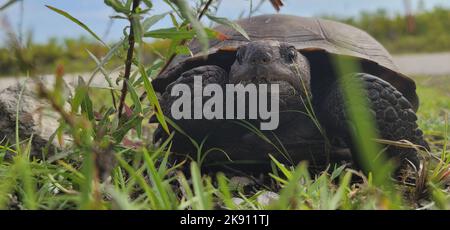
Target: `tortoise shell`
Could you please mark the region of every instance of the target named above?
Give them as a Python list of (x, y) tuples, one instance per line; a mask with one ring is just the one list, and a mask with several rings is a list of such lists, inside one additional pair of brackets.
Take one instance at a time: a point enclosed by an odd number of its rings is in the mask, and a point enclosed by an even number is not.
[[(323, 52), (332, 55), (342, 55), (357, 58), (361, 63), (363, 71), (377, 76), (390, 83), (395, 87), (409, 100), (417, 112), (419, 102), (416, 92), (416, 86), (414, 81), (400, 72), (398, 68), (394, 63), (391, 56), (383, 46), (367, 33), (357, 28), (341, 23), (323, 19), (276, 14), (257, 16), (236, 21), (247, 33), (252, 41), (261, 40), (275, 40), (292, 44), (303, 54), (309, 54)], [(194, 56), (177, 56), (169, 67), (152, 82), (157, 92), (163, 92), (166, 86), (176, 79), (181, 73), (191, 68), (208, 64), (227, 65), (231, 66), (230, 59), (234, 61), (234, 54), (239, 46), (249, 42), (245, 37), (235, 30), (227, 26), (219, 25), (214, 29), (226, 35), (227, 39), (222, 41), (218, 40), (211, 40), (209, 49), (206, 55), (201, 52), (201, 48), (198, 42), (194, 40), (189, 46)]]

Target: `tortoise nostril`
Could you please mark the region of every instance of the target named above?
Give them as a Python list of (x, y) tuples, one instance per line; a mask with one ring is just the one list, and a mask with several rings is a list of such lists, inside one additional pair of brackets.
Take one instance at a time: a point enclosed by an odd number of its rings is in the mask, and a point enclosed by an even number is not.
[(251, 57), (250, 62), (253, 64), (266, 64), (270, 62), (272, 58), (270, 54), (269, 53), (265, 53), (257, 52)]

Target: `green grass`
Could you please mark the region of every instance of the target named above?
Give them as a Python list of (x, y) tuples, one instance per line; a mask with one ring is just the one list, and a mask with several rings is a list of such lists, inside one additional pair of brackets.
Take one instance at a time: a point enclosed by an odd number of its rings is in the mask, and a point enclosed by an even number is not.
[[(5, 209), (403, 209), (416, 209), (424, 206), (429, 209), (450, 209), (450, 200), (448, 191), (449, 175), (449, 158), (444, 150), (447, 146), (449, 135), (447, 122), (450, 105), (449, 89), (450, 79), (445, 77), (417, 77), (418, 91), (421, 101), (419, 116), (419, 122), (432, 146), (431, 153), (444, 161), (430, 160), (427, 172), (426, 194), (416, 194), (414, 186), (397, 183), (394, 190), (387, 190), (375, 183), (370, 175), (366, 177), (355, 171), (341, 167), (334, 168), (317, 175), (311, 175), (306, 161), (293, 168), (281, 164), (274, 158), (275, 171), (267, 174), (272, 180), (271, 185), (262, 186), (238, 186), (234, 180), (221, 173), (216, 176), (203, 175), (196, 163), (174, 166), (170, 167), (159, 162), (166, 162), (170, 152), (152, 148), (124, 149), (115, 151), (117, 166), (112, 170), (111, 177), (103, 183), (92, 172), (91, 157), (85, 157), (75, 148), (66, 152), (67, 156), (54, 162), (30, 160), (26, 140), (21, 148), (5, 144), (0, 147), (0, 208)], [(258, 197), (268, 191), (276, 192), (280, 197), (268, 204), (258, 202)], [(12, 161), (3, 160), (3, 156), (8, 153), (16, 154)], [(182, 166), (190, 171), (190, 179), (181, 172)], [(97, 94), (107, 96), (104, 91)], [(153, 129), (145, 125), (143, 129)], [(236, 198), (240, 198), (240, 202), (235, 202)]]
[[(450, 114), (450, 79), (449, 75), (444, 77), (416, 77), (415, 79), (418, 83), (418, 93), (421, 100), (419, 115), (419, 122), (420, 126), (424, 129), (425, 133), (431, 136), (436, 134), (436, 137), (444, 137), (445, 125), (445, 116)], [(450, 135), (448, 132), (446, 136)]]
[[(418, 87), (417, 91), (421, 100), (421, 106), (418, 113), (419, 121), (419, 125), (423, 130), (432, 150), (430, 153), (434, 155), (431, 157), (439, 160), (432, 161), (436, 163), (429, 165), (429, 191), (436, 207), (444, 209), (449, 209), (449, 187), (450, 181), (449, 177), (450, 167), (450, 157), (448, 153), (450, 149), (448, 143), (450, 136), (449, 128), (450, 108), (450, 80), (449, 76), (442, 76), (440, 77), (417, 77), (414, 79), (418, 82)], [(446, 193), (437, 187), (447, 188)]]

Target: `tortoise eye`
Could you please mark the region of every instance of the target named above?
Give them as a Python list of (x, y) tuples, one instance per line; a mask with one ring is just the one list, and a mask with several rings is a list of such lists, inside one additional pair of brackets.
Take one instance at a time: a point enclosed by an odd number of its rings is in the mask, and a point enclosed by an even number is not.
[(245, 51), (245, 48), (241, 47), (240, 49), (239, 47), (236, 53), (236, 58), (237, 62), (241, 65), (243, 63), (243, 59)]
[(287, 57), (289, 61), (293, 62), (297, 57), (297, 51), (294, 47), (290, 47), (287, 52)]

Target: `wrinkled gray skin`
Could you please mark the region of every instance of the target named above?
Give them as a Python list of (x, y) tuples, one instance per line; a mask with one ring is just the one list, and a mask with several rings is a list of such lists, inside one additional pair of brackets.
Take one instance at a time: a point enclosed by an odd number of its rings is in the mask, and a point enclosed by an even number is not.
[(236, 60), (232, 66), (229, 75), (229, 82), (234, 84), (246, 82), (259, 83), (289, 83), (282, 85), (281, 90), (283, 92), (290, 92), (292, 88), (299, 92), (305, 93), (302, 85), (302, 81), (305, 86), (310, 86), (310, 76), (309, 67), (307, 59), (296, 50), (294, 46), (292, 46), (287, 43), (280, 43), (276, 41), (257, 41), (238, 48)]
[[(344, 102), (336, 82), (331, 76), (312, 76), (308, 59), (288, 43), (267, 40), (251, 42), (238, 48), (234, 62), (228, 71), (216, 65), (201, 66), (187, 71), (168, 87), (162, 97), (161, 105), (166, 116), (170, 117), (170, 107), (176, 98), (169, 95), (173, 86), (180, 83), (192, 85), (194, 75), (203, 75), (203, 84), (216, 83), (220, 84), (277, 83), (280, 87), (280, 126), (272, 132), (262, 132), (274, 145), (267, 142), (253, 132), (234, 121), (218, 120), (173, 120), (188, 134), (199, 143), (206, 139), (202, 152), (212, 148), (219, 148), (225, 151), (228, 157), (221, 151), (213, 151), (209, 152), (204, 163), (214, 170), (221, 170), (223, 166), (230, 162), (228, 156), (232, 161), (231, 167), (246, 171), (263, 171), (269, 169), (269, 152), (281, 161), (295, 164), (302, 160), (308, 160), (312, 166), (322, 167), (331, 162), (354, 161), (357, 165), (360, 159), (352, 141), (348, 129), (348, 121), (344, 111)], [(409, 102), (390, 84), (372, 75), (362, 73), (354, 75), (363, 81), (368, 91), (368, 100), (372, 105), (371, 109), (376, 118), (381, 137), (393, 140), (405, 139), (417, 144), (427, 146), (416, 123), (416, 117)], [(181, 159), (189, 155), (194, 159), (198, 159), (196, 150), (188, 139), (179, 133), (175, 133), (173, 149)], [(419, 161), (415, 150), (408, 150), (389, 147), (387, 151), (388, 156), (403, 160), (408, 159), (417, 166)], [(311, 98), (315, 113), (323, 129), (322, 133), (306, 113), (307, 100)], [(159, 128), (155, 134), (155, 141), (164, 141), (168, 136)], [(326, 146), (325, 138), (331, 141), (332, 146)], [(258, 127), (258, 122), (248, 121)]]

